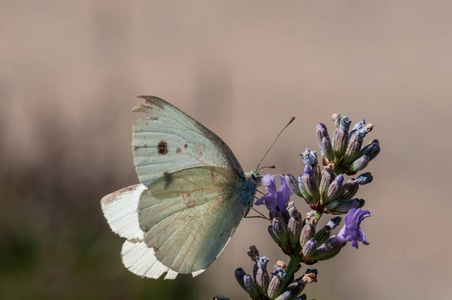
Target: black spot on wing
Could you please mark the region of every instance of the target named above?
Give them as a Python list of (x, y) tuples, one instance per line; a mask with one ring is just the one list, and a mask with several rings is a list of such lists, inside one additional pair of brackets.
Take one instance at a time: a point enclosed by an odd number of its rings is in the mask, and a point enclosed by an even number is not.
[(158, 151), (159, 154), (163, 155), (168, 153), (167, 142), (163, 140), (161, 140), (158, 145), (157, 147)]

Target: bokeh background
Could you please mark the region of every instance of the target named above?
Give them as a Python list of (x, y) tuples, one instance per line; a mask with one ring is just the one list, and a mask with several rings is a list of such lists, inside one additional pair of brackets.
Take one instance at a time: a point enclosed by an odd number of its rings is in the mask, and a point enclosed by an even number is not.
[[(131, 147), (131, 122), (140, 116), (132, 113), (131, 108), (141, 102), (135, 96), (145, 94), (158, 96), (173, 103), (222, 137), (235, 153), (245, 170), (253, 170), (277, 133), (294, 114), (298, 119), (284, 132), (263, 163), (277, 165), (275, 173), (301, 174), (303, 165), (298, 155), (306, 147), (317, 149), (314, 127), (321, 121), (333, 131), (330, 114), (341, 113), (356, 122), (363, 118), (376, 126), (365, 141), (378, 137), (383, 151), (367, 168), (374, 176), (374, 183), (362, 187), (358, 193), (374, 216), (363, 223), (370, 245), (355, 250), (348, 246), (333, 260), (317, 264), (319, 282), (308, 285), (305, 291), (310, 299), (452, 299), (451, 272), (452, 263), (450, 235), (452, 203), (450, 194), (451, 178), (450, 140), (452, 100), (452, 3), (448, 1), (395, 0), (369, 1), (121, 1), (117, 0), (49, 1), (0, 0), (0, 298), (5, 299), (47, 298), (157, 299), (210, 299), (215, 293), (237, 299), (247, 299), (233, 276), (235, 268), (242, 267), (250, 273), (252, 265), (246, 254), (249, 246), (255, 244), (262, 254), (271, 257), (269, 268), (279, 259), (287, 260), (267, 234), (267, 222), (257, 219), (244, 220), (223, 254), (200, 277), (180, 276), (174, 281), (140, 279), (122, 266), (119, 254), (123, 240), (111, 232), (101, 212), (99, 201), (105, 194), (138, 182), (133, 166)], [(297, 206), (304, 214), (309, 209), (298, 198)]]

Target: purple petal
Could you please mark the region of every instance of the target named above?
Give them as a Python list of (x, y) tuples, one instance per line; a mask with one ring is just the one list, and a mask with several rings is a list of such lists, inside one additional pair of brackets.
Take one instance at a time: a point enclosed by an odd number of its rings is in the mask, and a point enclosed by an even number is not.
[(287, 204), (290, 199), (290, 197), (293, 193), (293, 192), (287, 184), (284, 177), (285, 176), (279, 175), (280, 179), (280, 185), (279, 190), (277, 193), (277, 204), (280, 210), (280, 211), (284, 211), (286, 208)]
[(265, 174), (267, 175), (264, 175), (261, 181), (262, 185), (269, 193), (273, 193), (276, 194), (277, 192), (276, 186), (275, 179), (274, 175), (269, 174)]
[(366, 245), (370, 244), (366, 241), (366, 237), (364, 231), (360, 227), (361, 222), (366, 218), (371, 216), (369, 211), (360, 209), (351, 209), (348, 213), (345, 218), (345, 224), (338, 234), (338, 236), (345, 241), (350, 241), (353, 248), (358, 249), (358, 242), (362, 242), (365, 246)]
[(271, 213), (275, 213), (277, 210), (277, 195), (275, 194), (268, 193), (260, 198), (255, 204), (257, 205), (261, 205), (263, 203), (265, 204), (267, 208)]
[(275, 178), (272, 174), (268, 174), (263, 177), (261, 182), (264, 187), (269, 193), (265, 195), (256, 201), (254, 204), (257, 205), (265, 204), (270, 213), (276, 213), (277, 209), (277, 198), (278, 196), (276, 188)]

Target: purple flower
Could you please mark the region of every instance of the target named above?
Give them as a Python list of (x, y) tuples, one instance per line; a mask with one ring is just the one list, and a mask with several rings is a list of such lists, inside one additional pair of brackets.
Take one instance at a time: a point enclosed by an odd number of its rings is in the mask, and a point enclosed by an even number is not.
[(361, 222), (366, 218), (372, 216), (368, 210), (363, 210), (360, 208), (356, 209), (354, 208), (349, 210), (348, 214), (345, 217), (345, 224), (344, 226), (337, 235), (340, 238), (345, 241), (351, 241), (352, 248), (358, 249), (358, 241), (362, 242), (365, 246), (366, 245), (370, 244), (366, 241), (366, 237), (364, 231), (360, 227)]
[(265, 204), (270, 213), (271, 217), (276, 215), (277, 211), (284, 211), (291, 196), (293, 192), (289, 187), (286, 182), (284, 176), (280, 175), (280, 184), (279, 191), (276, 190), (275, 176), (270, 174), (266, 174), (262, 179), (262, 184), (268, 192), (268, 193), (255, 202), (255, 205)]

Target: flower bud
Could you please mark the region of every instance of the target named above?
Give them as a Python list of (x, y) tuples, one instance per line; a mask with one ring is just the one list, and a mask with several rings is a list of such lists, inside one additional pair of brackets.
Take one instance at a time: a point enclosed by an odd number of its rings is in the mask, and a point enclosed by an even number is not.
[(244, 282), (244, 277), (246, 274), (246, 272), (241, 268), (239, 268), (235, 270), (235, 276), (240, 286), (245, 290), (246, 290)]
[(337, 127), (333, 134), (333, 142), (332, 140), (334, 155), (335, 153), (335, 164), (338, 164), (340, 160), (344, 154), (349, 140), (349, 135), (348, 131), (350, 126), (351, 120), (347, 117), (343, 117), (337, 114), (333, 114), (332, 119)]
[(249, 247), (250, 251), (247, 252), (248, 256), (250, 257), (253, 262), (256, 262), (258, 257), (259, 257), (259, 252), (257, 248), (256, 249), (255, 245), (253, 245)]
[(341, 217), (334, 217), (321, 229), (317, 232), (314, 238), (317, 242), (318, 246), (324, 243), (328, 238), (330, 238), (332, 230), (336, 228), (340, 223), (341, 221)]
[(355, 208), (355, 209), (360, 208), (364, 206), (365, 202), (363, 199), (359, 199), (355, 198), (351, 199), (340, 202), (334, 201), (329, 204), (325, 209), (325, 212), (336, 215), (339, 214), (347, 214), (350, 209)]
[(304, 171), (304, 173), (302, 177), (303, 186), (312, 198), (312, 201), (315, 205), (319, 199), (319, 191), (317, 183), (312, 169), (310, 166), (306, 165)]
[(302, 247), (312, 238), (314, 237), (315, 233), (315, 229), (317, 221), (315, 218), (311, 218), (306, 220), (306, 223), (303, 227), (300, 236), (300, 243)]
[(267, 264), (269, 260), (268, 258), (264, 256), (265, 257), (259, 257), (257, 263), (258, 268), (257, 271), (255, 278), (257, 286), (261, 295), (266, 295), (269, 284), (269, 275), (267, 269)]
[(287, 266), (284, 261), (278, 260), (275, 265), (274, 268), (276, 269), (274, 270), (279, 269), (280, 269), (284, 271), (284, 273), (287, 269)]
[(353, 134), (349, 140), (346, 150), (344, 154), (344, 162), (346, 165), (352, 162), (357, 159), (361, 149), (362, 148), (363, 140), (368, 131), (366, 127), (362, 129), (357, 131)]
[(324, 124), (321, 123), (317, 125), (316, 129), (316, 133), (319, 146), (321, 154), (328, 159), (331, 163), (334, 159), (334, 154), (331, 141), (326, 127)]
[(369, 183), (372, 182), (373, 178), (373, 177), (370, 172), (367, 172), (360, 175), (355, 179), (354, 178), (354, 182), (360, 185), (364, 185)]
[(330, 185), (334, 179), (334, 173), (333, 168), (330, 167), (331, 163), (330, 165), (326, 166), (324, 170), (321, 173), (321, 179), (319, 187), (320, 197), (323, 201), (325, 199), (326, 195), (327, 192)]
[(302, 283), (298, 281), (294, 281), (288, 285), (286, 291), (285, 291), (279, 296), (274, 300), (288, 300), (292, 299), (298, 295), (303, 289), (305, 285), (305, 284)]
[(287, 184), (292, 191), (297, 195), (301, 197), (303, 197), (299, 187), (299, 183), (295, 177), (291, 174), (286, 174), (284, 177)]
[(313, 255), (317, 248), (317, 241), (313, 238), (310, 239), (310, 240), (306, 242), (302, 250), (302, 253), (305, 258), (310, 259), (312, 255)]
[(286, 211), (287, 211), (289, 217), (298, 215), (299, 213), (295, 206), (294, 201), (290, 201), (287, 205)]
[(330, 227), (331, 230), (334, 230), (340, 223), (342, 219), (342, 218), (338, 216), (339, 217), (335, 217), (331, 219), (328, 222), (326, 226)]
[(349, 180), (347, 183), (343, 184), (342, 190), (341, 191), (335, 200), (340, 201), (351, 199), (357, 192), (359, 188), (359, 184), (355, 181), (357, 180)]
[(355, 124), (353, 128), (350, 132), (350, 138), (353, 138), (356, 133), (361, 132), (361, 133), (365, 132), (366, 135), (369, 132), (371, 132), (374, 126), (372, 123), (366, 124), (364, 119), (359, 122)]
[(272, 278), (271, 278), (267, 292), (267, 294), (270, 299), (274, 299), (279, 295), (281, 294), (282, 290), (284, 287), (283, 282), (285, 274), (285, 271), (278, 267), (275, 267), (275, 272), (272, 272)]
[(366, 167), (368, 165), (369, 161), (369, 157), (365, 155), (364, 155), (360, 157), (348, 166), (348, 170), (347, 168), (346, 173), (348, 175), (352, 175), (359, 171), (360, 171)]
[(339, 114), (333, 114), (331, 117), (331, 119), (336, 127), (339, 127), (340, 124), (339, 123), (342, 116)]
[(301, 278), (297, 279), (298, 282), (300, 282), (305, 285), (305, 284), (310, 283), (317, 282), (317, 277), (318, 273), (317, 269), (307, 269), (305, 273)]
[(315, 259), (320, 260), (325, 260), (330, 258), (336, 255), (346, 244), (342, 239), (335, 235), (329, 239), (323, 244), (319, 247), (317, 249), (313, 256)]
[(317, 151), (313, 151), (308, 148), (306, 148), (304, 152), (300, 154), (300, 155), (306, 166), (311, 166), (309, 167), (313, 168), (317, 165), (318, 165), (317, 155)]
[(317, 155), (316, 151), (313, 151), (308, 148), (306, 148), (304, 153), (299, 154), (302, 158), (306, 165), (311, 167), (314, 174), (314, 176), (317, 182), (320, 182), (320, 168), (318, 164)]
[(338, 164), (342, 156), (344, 155), (348, 141), (348, 132), (344, 132), (344, 131), (337, 128), (336, 129), (333, 134), (333, 149), (335, 157), (334, 161), (336, 165), (337, 164)]
[(257, 285), (256, 285), (251, 276), (252, 275), (246, 274), (243, 279), (244, 281), (245, 291), (247, 291), (250, 296), (255, 297), (259, 297), (260, 295)]
[(299, 178), (299, 189), (301, 193), (303, 198), (305, 199), (308, 204), (315, 204), (316, 202), (313, 198), (309, 193), (303, 183), (303, 176), (305, 175), (300, 175)]
[(329, 187), (325, 199), (324, 203), (326, 204), (336, 199), (337, 197), (340, 193), (342, 188), (343, 182), (344, 179), (342, 174), (339, 174), (334, 180)]
[(312, 220), (310, 219), (315, 219), (316, 214), (316, 210), (312, 210), (314, 209), (310, 210), (310, 211), (306, 213), (305, 221)]
[(361, 122), (355, 123), (355, 124), (351, 131), (350, 132), (350, 138), (353, 138), (356, 132), (364, 128), (365, 126), (365, 121), (364, 119), (360, 121)]
[(284, 292), (276, 298), (274, 299), (277, 300), (288, 300), (293, 299), (294, 296), (293, 296), (291, 291), (286, 291)]
[(302, 292), (308, 282), (309, 283), (316, 282), (317, 280), (316, 275), (317, 277), (317, 270), (315, 269), (308, 269), (305, 274), (301, 277), (295, 280), (287, 286), (287, 289), (277, 298), (275, 298), (279, 300), (294, 299), (295, 296), (297, 300), (298, 299), (302, 299), (306, 300), (306, 296), (304, 295), (297, 297), (297, 294), (298, 295)]
[(284, 252), (288, 252), (290, 248), (289, 246), (287, 229), (283, 219), (278, 217), (274, 217), (276, 218), (273, 218), (271, 226), (268, 227), (268, 230), (271, 236), (274, 240), (281, 248)]
[(329, 137), (329, 136), (326, 125), (322, 123), (319, 123), (316, 127), (315, 129), (316, 133), (317, 140), (319, 144), (319, 146), (321, 142), (324, 137)]
[(373, 139), (375, 140), (370, 141), (367, 145), (362, 148), (358, 156), (360, 157), (364, 155), (368, 156), (369, 157), (369, 161), (373, 160), (378, 154), (380, 151), (380, 147), (379, 142), (377, 139)]
[(295, 249), (299, 241), (300, 237), (302, 222), (301, 214), (298, 211), (294, 206), (293, 201), (289, 203), (287, 211), (288, 211), (290, 217), (289, 218), (287, 225), (287, 231), (289, 239), (290, 245)]
[(329, 137), (324, 137), (321, 142), (320, 149), (321, 154), (329, 161), (327, 162), (333, 162), (334, 160), (334, 153), (331, 140), (330, 141)]
[(321, 170), (319, 165), (316, 165), (313, 170), (314, 171), (314, 175), (316, 182), (317, 186), (318, 186), (321, 180)]

